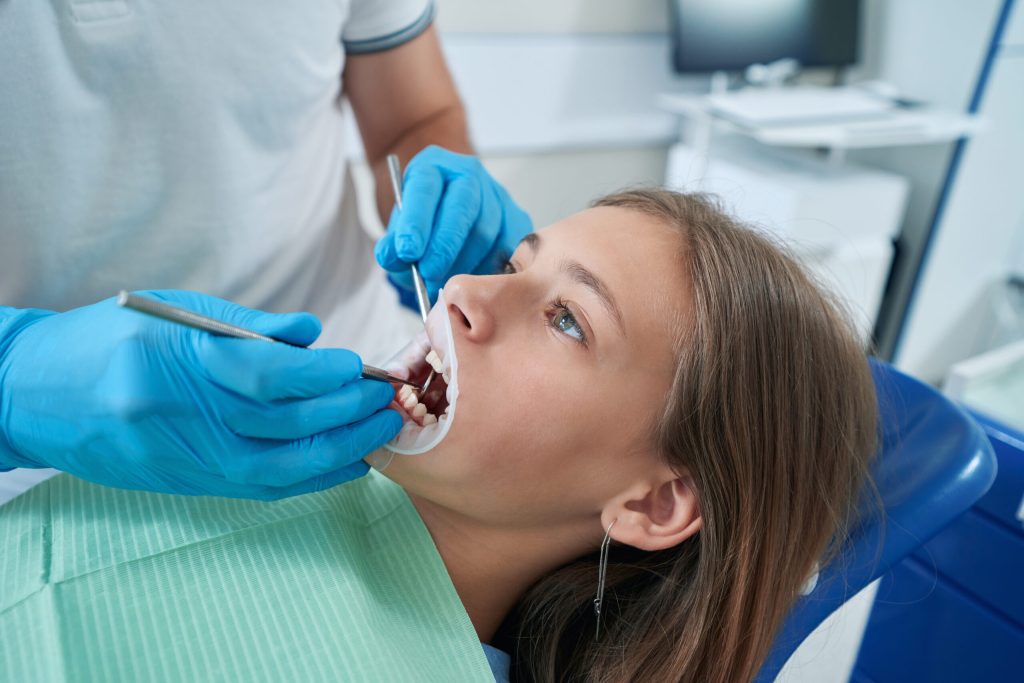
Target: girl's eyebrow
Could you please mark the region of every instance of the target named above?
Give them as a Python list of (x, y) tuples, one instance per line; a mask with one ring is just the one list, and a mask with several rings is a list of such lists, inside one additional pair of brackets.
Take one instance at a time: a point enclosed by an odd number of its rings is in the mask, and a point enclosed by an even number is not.
[[(595, 274), (577, 261), (567, 259), (560, 263), (561, 270), (568, 274), (574, 281), (588, 288), (596, 295), (615, 322), (623, 337), (627, 336), (622, 313), (611, 291), (603, 281)], [(541, 237), (536, 233), (530, 233), (523, 238), (522, 242), (528, 245), (535, 254), (540, 251)]]
[(539, 252), (540, 244), (540, 236), (536, 233), (530, 233), (523, 237), (520, 243), (524, 243), (528, 245), (535, 254), (538, 250)]
[(560, 265), (561, 269), (565, 272), (576, 282), (590, 289), (599, 299), (618, 327), (623, 337), (627, 336), (621, 311), (611, 291), (598, 276), (577, 261), (569, 260), (563, 260)]

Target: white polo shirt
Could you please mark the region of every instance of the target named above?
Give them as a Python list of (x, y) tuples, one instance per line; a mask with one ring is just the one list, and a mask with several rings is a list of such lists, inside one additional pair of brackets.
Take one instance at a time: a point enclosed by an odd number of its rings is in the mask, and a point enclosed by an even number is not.
[(273, 311), (310, 310), (328, 322), (324, 341), (379, 357), (373, 323), (395, 298), (373, 260), (370, 241), (357, 226), (351, 200), (343, 203), (346, 171), (344, 130), (339, 102), (345, 54), (391, 49), (423, 32), (434, 16), (431, 0), (7, 0), (0, 3), (0, 305), (64, 310), (112, 296), (120, 289), (179, 288), (198, 290)]

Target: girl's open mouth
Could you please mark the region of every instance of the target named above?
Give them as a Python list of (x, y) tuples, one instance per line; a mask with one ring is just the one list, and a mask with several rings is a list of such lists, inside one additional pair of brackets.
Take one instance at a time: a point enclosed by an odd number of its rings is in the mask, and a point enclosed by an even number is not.
[(432, 370), (435, 374), (426, 392), (422, 393), (405, 385), (398, 385), (396, 398), (390, 406), (403, 416), (404, 425), (398, 435), (385, 447), (398, 454), (416, 454), (425, 452), (435, 447), (447, 433), (454, 418), (458, 392), (457, 374), (458, 366), (452, 328), (447, 305), (442, 290), (428, 317), (425, 330), (416, 337), (385, 366), (388, 371), (401, 378), (411, 380), (421, 386)]
[(444, 369), (444, 365), (438, 353), (432, 349), (427, 354), (422, 366), (410, 371), (408, 379), (422, 386), (432, 371), (433, 375), (426, 392), (418, 391), (407, 385), (400, 385), (392, 407), (421, 426), (435, 424), (449, 412), (449, 403), (446, 395), (450, 380), (450, 371)]

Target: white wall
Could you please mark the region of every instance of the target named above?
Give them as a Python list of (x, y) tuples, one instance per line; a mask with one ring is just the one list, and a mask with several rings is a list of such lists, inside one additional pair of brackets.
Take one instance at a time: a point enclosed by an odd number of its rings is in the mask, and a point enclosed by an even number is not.
[(527, 34), (505, 35), (473, 34), (443, 34), (445, 54), (468, 109), (473, 140), (484, 154), (601, 146), (663, 145), (675, 136), (675, 118), (655, 107), (656, 94), (675, 87), (675, 79), (668, 67), (669, 37), (659, 34)]
[(949, 195), (911, 307), (896, 359), (898, 366), (928, 381), (939, 383), (952, 363), (988, 349), (992, 343), (1009, 341), (996, 330), (994, 310), (1003, 283), (1014, 268), (1023, 270), (1021, 253), (1024, 240), (1024, 38), (1024, 8), (1017, 1), (1011, 27), (1000, 45), (979, 109), (987, 124), (984, 131), (966, 144)]
[(438, 0), (438, 21), (446, 54), (469, 113), (472, 137), (488, 167), (541, 226), (584, 208), (595, 197), (628, 185), (662, 183), (667, 147), (676, 134), (674, 118), (656, 109), (655, 97), (668, 88), (704, 88), (704, 79), (696, 78), (684, 83), (671, 72), (667, 3), (662, 0), (544, 0)]
[[(702, 90), (707, 87), (705, 78), (680, 79), (671, 71), (667, 4), (661, 0), (567, 0), (551, 1), (439, 0), (437, 20), (446, 57), (468, 112), (472, 141), (491, 172), (534, 219), (536, 226), (546, 225), (584, 208), (597, 197), (629, 185), (663, 183), (667, 147), (675, 138), (675, 119), (656, 108), (656, 95), (670, 89)], [(372, 206), (371, 176), (357, 164), (354, 173), (359, 186), (361, 218), (371, 232), (381, 228)], [(353, 126), (350, 137), (359, 140)]]
[[(967, 109), (1002, 0), (865, 0), (863, 67), (851, 72), (851, 80), (878, 78), (893, 84), (909, 97), (962, 111)], [(850, 159), (905, 175), (911, 183), (911, 189), (900, 241), (900, 260), (890, 292), (889, 306), (882, 310), (882, 352), (890, 353), (925, 237), (932, 223), (933, 213), (952, 154), (953, 144), (859, 151), (850, 154)]]
[(545, 226), (580, 210), (597, 197), (621, 189), (626, 185), (654, 185), (663, 183), (667, 149), (661, 145), (655, 146), (566, 150), (529, 154), (492, 155), (487, 160), (490, 171), (503, 182), (510, 192), (523, 206), (530, 207), (531, 215), (537, 227)]
[(566, 34), (609, 33), (614, 34), (665, 33), (669, 20), (667, 0), (517, 0), (513, 3), (506, 0), (439, 0), (438, 27), (447, 34), (461, 33), (514, 34)]

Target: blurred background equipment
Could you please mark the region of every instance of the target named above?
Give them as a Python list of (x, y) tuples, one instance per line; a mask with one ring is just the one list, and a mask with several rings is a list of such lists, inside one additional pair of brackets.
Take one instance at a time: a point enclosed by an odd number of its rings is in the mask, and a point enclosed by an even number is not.
[(742, 71), (755, 64), (767, 64), (783, 59), (792, 59), (806, 67), (841, 67), (855, 64), (858, 58), (861, 0), (670, 0), (673, 32), (673, 57), (675, 69), (681, 73), (725, 71)]

